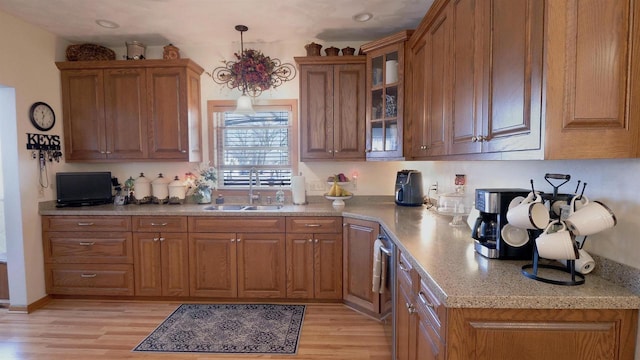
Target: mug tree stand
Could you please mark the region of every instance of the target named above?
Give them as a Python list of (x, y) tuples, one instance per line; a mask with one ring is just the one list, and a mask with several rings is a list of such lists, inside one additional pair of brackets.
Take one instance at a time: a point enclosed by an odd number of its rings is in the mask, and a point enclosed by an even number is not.
[[(531, 264), (523, 265), (521, 271), (524, 276), (535, 280), (551, 284), (569, 286), (581, 285), (585, 283), (585, 276), (575, 270), (575, 260), (567, 260), (567, 266), (561, 266), (549, 264), (540, 264), (537, 248), (534, 243), (533, 258), (533, 263)], [(541, 268), (558, 271), (564, 273), (561, 275), (569, 274), (568, 279), (566, 280), (556, 279), (552, 279), (540, 276), (537, 271)]]
[[(551, 284), (570, 286), (580, 285), (585, 283), (585, 279), (584, 275), (576, 271), (575, 266), (575, 260), (567, 260), (566, 266), (561, 266), (549, 264), (541, 264), (536, 244), (534, 241), (533, 252), (533, 260), (532, 264), (523, 265), (521, 271), (524, 276), (535, 280)], [(553, 194), (547, 194), (541, 193), (542, 198), (552, 204), (557, 200), (563, 200), (569, 203), (573, 195), (567, 194), (558, 194), (558, 188), (568, 182), (571, 177), (567, 174), (545, 174), (545, 179), (553, 188)], [(539, 275), (539, 268), (551, 270), (559, 273), (569, 279), (559, 279), (563, 277), (559, 275), (558, 279), (552, 279)], [(555, 184), (550, 180), (557, 180), (564, 181), (559, 184)], [(530, 181), (533, 189), (533, 180)], [(586, 185), (584, 182), (583, 191)], [(577, 183), (579, 188), (580, 182)], [(575, 189), (577, 194), (578, 188)], [(570, 275), (566, 276), (567, 272)]]

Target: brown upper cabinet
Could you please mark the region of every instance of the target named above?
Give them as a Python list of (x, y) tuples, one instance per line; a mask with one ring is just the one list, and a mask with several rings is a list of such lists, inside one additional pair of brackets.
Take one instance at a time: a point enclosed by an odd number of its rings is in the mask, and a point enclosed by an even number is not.
[(200, 66), (188, 59), (172, 60), (100, 61), (56, 62), (61, 72), (65, 150), (66, 161), (100, 162), (161, 160), (166, 161), (201, 161), (200, 138), (201, 117), (200, 100), (200, 74), (204, 71)]
[(300, 69), (300, 161), (329, 160), (365, 160), (365, 68), (366, 56), (310, 56), (294, 58)]
[(575, 158), (616, 158), (637, 157), (640, 115), (640, 2), (631, 0), (589, 1), (547, 1), (547, 29), (546, 44), (547, 48), (546, 115), (546, 144), (545, 158), (552, 159)]
[(366, 72), (366, 160), (404, 160), (403, 147), (403, 119), (405, 107), (404, 71), (405, 61), (405, 44), (413, 32), (412, 30), (406, 30), (366, 44), (362, 45), (361, 50), (365, 52), (367, 57)]
[(414, 159), (544, 159), (619, 158), (640, 156), (638, 146), (640, 107), (633, 102), (640, 94), (640, 68), (634, 65), (640, 43), (640, 4), (630, 0), (600, 1), (484, 0), (441, 0), (433, 5), (408, 43), (409, 51), (407, 86), (411, 113), (405, 116), (407, 129), (405, 143), (410, 149), (408, 154)]
[(540, 148), (542, 84), (543, 1), (451, 0), (436, 3), (412, 38), (409, 45), (411, 57), (409, 66), (412, 72), (410, 88), (412, 96), (411, 133), (411, 154), (414, 159), (430, 158), (451, 155), (486, 153), (520, 150), (535, 150)]

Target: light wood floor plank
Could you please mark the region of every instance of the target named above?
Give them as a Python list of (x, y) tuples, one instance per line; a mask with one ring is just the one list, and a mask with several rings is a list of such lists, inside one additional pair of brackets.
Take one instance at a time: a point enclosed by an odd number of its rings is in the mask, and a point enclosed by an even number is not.
[(56, 299), (31, 314), (8, 313), (6, 309), (0, 309), (0, 360), (104, 360), (123, 359), (166, 360), (251, 360), (264, 359), (287, 360), (323, 360), (327, 359), (370, 360), (387, 360), (391, 358), (390, 325), (378, 322), (339, 304), (308, 304), (303, 326), (297, 355), (222, 355), (210, 354), (146, 353), (130, 351), (159, 325), (163, 320), (177, 308), (180, 302), (106, 301)]

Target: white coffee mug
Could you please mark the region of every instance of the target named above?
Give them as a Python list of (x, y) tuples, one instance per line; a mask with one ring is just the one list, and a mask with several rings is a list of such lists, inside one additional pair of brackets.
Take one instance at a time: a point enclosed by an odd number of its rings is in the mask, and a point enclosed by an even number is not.
[(615, 226), (617, 224), (617, 220), (613, 212), (604, 204), (598, 201), (593, 201), (572, 212), (566, 220), (567, 227), (573, 234), (583, 236), (591, 235)]
[(548, 225), (550, 218), (548, 210), (542, 201), (542, 197), (538, 194), (534, 195), (532, 191), (521, 203), (508, 210), (507, 215), (508, 224), (524, 229), (543, 229)]
[(580, 195), (575, 195), (567, 205), (566, 201), (561, 207), (559, 214), (562, 221), (564, 221), (568, 218), (577, 210), (589, 204), (590, 203), (589, 198), (583, 195), (579, 196)]
[[(591, 255), (583, 249), (579, 249), (579, 257), (575, 261), (575, 270), (582, 274), (587, 274), (594, 270), (595, 266), (595, 262)], [(567, 260), (561, 260), (560, 262), (567, 266)]]
[[(571, 235), (564, 223), (557, 220), (555, 220), (548, 225), (542, 234), (539, 235), (536, 239), (536, 245), (539, 256), (547, 259), (566, 260), (572, 260), (576, 259), (576, 252), (574, 246), (575, 246)], [(554, 232), (552, 232), (556, 224), (560, 224), (561, 228)]]

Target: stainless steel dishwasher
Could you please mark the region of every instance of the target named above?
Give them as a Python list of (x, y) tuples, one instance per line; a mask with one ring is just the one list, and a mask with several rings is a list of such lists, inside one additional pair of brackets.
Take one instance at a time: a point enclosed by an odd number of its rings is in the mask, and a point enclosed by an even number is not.
[(380, 227), (380, 232), (378, 239), (382, 241), (383, 245), (380, 249), (382, 255), (387, 257), (386, 277), (384, 293), (381, 294), (381, 299), (382, 313), (386, 315), (383, 321), (390, 322), (392, 330), (391, 346), (392, 360), (396, 359), (395, 349), (396, 327), (396, 276), (396, 256), (395, 245), (391, 239), (382, 227)]

